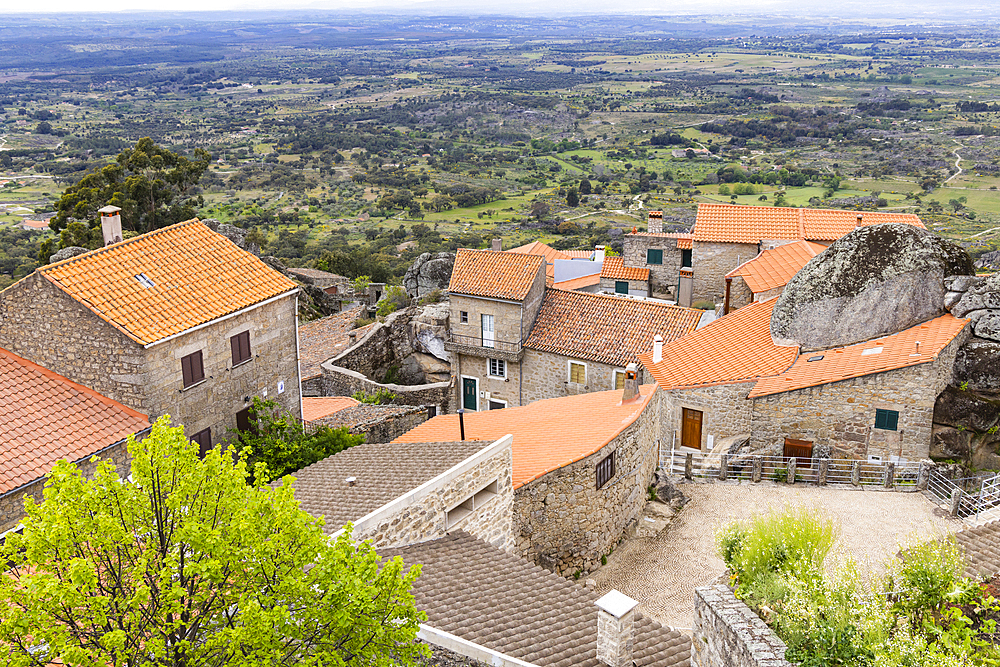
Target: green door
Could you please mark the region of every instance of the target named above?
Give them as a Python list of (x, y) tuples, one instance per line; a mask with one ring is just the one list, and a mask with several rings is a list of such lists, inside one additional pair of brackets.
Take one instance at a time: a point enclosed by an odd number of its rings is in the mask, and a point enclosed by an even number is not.
[(615, 281), (615, 292), (619, 294), (629, 294), (629, 283), (626, 281)]
[(463, 378), (463, 409), (475, 411), (477, 410), (477, 380), (474, 378)]

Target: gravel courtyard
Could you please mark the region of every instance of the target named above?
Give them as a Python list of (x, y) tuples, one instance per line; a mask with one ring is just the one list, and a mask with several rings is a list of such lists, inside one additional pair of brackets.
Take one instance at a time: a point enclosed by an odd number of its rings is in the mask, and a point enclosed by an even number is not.
[(648, 518), (664, 512), (665, 506), (650, 502), (645, 516), (640, 519), (639, 535), (617, 547), (605, 566), (590, 575), (601, 594), (614, 588), (639, 601), (642, 612), (668, 626), (680, 629), (690, 629), (693, 616), (693, 589), (709, 583), (726, 569), (715, 553), (714, 532), (731, 521), (791, 505), (819, 509), (840, 523), (841, 533), (833, 554), (851, 555), (862, 570), (877, 569), (898, 551), (900, 545), (918, 538), (944, 534), (960, 528), (961, 523), (946, 516), (920, 494), (878, 491), (838, 490), (803, 485), (692, 483), (677, 486), (690, 500), (667, 527), (651, 537), (642, 537), (643, 528), (659, 523)]

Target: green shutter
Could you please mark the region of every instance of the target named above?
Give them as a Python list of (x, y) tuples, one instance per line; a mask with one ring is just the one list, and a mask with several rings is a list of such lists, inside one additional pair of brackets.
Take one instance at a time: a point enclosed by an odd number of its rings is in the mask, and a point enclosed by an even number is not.
[(663, 249), (647, 249), (647, 264), (662, 265), (663, 261)]
[(692, 265), (692, 249), (682, 249), (681, 254), (681, 264), (682, 268), (690, 268)]
[(615, 292), (621, 294), (629, 294), (629, 285), (628, 281), (615, 281)]
[(886, 430), (897, 430), (898, 424), (898, 411), (880, 409), (876, 409), (875, 428)]

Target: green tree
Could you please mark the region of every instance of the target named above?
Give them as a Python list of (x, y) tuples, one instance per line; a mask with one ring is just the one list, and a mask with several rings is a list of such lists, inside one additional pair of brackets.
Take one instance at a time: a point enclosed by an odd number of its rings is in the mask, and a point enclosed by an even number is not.
[(587, 179), (580, 180), (579, 193), (583, 195), (588, 195), (592, 194), (592, 186), (591, 182)]
[(200, 147), (193, 151), (193, 160), (161, 147), (147, 137), (138, 141), (136, 145), (121, 152), (115, 162), (83, 177), (79, 182), (65, 190), (57, 203), (57, 213), (49, 224), (54, 231), (61, 231), (71, 220), (84, 221), (93, 226), (98, 226), (97, 209), (109, 204), (122, 208), (123, 226), (142, 233), (195, 217), (195, 204), (200, 205), (202, 200), (191, 193), (210, 163), (210, 154)]
[(571, 207), (575, 207), (579, 205), (579, 193), (575, 187), (570, 187), (567, 192), (566, 199), (567, 205)]
[(381, 564), (369, 543), (353, 544), (348, 529), (334, 542), (323, 533), (322, 522), (299, 509), (288, 478), (275, 488), (262, 483), (247, 485), (247, 461), (217, 447), (200, 460), (197, 446), (164, 417), (157, 421), (147, 439), (127, 443), (133, 459), (131, 481), (123, 482), (110, 461), (99, 463), (94, 479), (89, 481), (73, 463), (57, 462), (46, 483), (43, 504), (26, 498), (23, 535), (9, 536), (2, 553), (11, 565), (0, 581), (0, 662), (9, 667), (39, 667), (54, 662), (83, 667), (183, 667), (363, 665), (384, 666), (413, 663), (424, 650), (413, 642), (423, 615), (415, 609), (409, 589), (420, 570), (417, 566), (404, 573), (400, 560)]

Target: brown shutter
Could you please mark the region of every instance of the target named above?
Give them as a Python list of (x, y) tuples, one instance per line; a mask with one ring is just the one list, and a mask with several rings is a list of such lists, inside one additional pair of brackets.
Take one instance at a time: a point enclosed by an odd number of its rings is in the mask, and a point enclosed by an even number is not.
[(192, 362), (193, 378), (194, 382), (199, 382), (205, 379), (203, 364), (202, 352), (199, 350), (191, 355), (193, 357)]
[(182, 371), (182, 382), (184, 387), (190, 386), (192, 384), (191, 361), (191, 356), (186, 356), (181, 359)]
[(235, 365), (239, 363), (241, 359), (239, 334), (235, 335), (230, 338), (231, 346), (232, 360), (232, 364)]
[(241, 360), (248, 360), (251, 358), (250, 339), (250, 332), (247, 331), (240, 334), (241, 352)]

